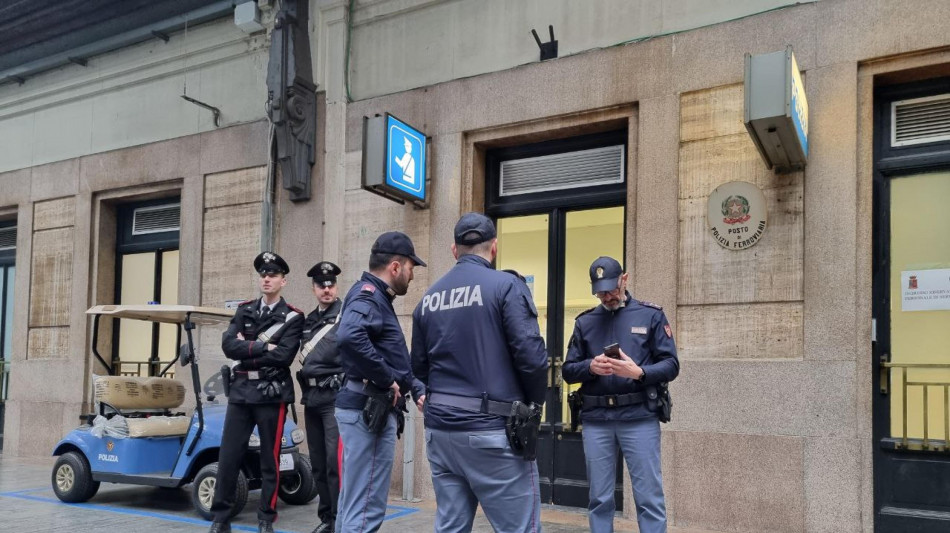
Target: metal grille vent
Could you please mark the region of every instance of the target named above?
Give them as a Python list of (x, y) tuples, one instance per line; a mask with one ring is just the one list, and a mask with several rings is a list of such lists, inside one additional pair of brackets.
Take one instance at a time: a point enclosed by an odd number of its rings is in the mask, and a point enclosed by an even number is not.
[(507, 196), (620, 183), (624, 182), (624, 145), (611, 146), (501, 162), (500, 196)]
[(0, 228), (0, 251), (16, 249), (17, 230), (16, 226), (11, 226), (9, 227)]
[(138, 208), (134, 209), (132, 232), (133, 235), (141, 235), (162, 232), (175, 231), (179, 231), (180, 227), (180, 203)]
[(892, 103), (892, 120), (891, 145), (896, 147), (950, 140), (950, 93), (936, 96), (904, 100)]

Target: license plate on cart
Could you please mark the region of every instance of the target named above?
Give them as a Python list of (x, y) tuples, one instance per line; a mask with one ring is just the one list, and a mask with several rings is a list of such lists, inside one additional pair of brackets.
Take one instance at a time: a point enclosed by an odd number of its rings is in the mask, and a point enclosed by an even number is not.
[(292, 454), (281, 454), (280, 457), (279, 470), (281, 471), (294, 470), (294, 460)]

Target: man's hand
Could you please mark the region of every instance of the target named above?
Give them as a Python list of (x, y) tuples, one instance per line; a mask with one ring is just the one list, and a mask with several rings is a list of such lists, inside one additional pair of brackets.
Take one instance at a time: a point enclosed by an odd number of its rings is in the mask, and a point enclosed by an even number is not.
[(623, 377), (638, 380), (644, 372), (622, 349), (620, 350), (621, 360), (606, 358), (611, 368), (613, 374)]
[(395, 406), (398, 401), (401, 397), (400, 388), (397, 382), (395, 380), (390, 386), (389, 388), (393, 390), (395, 394), (394, 395), (393, 406)]
[(427, 395), (422, 395), (417, 399), (416, 400), (416, 405), (419, 411), (422, 413), (426, 396)]
[(596, 375), (606, 376), (614, 374), (614, 366), (611, 364), (613, 360), (602, 354), (596, 356), (591, 360), (590, 367), (590, 372)]
[(244, 341), (245, 339), (242, 333), (240, 331), (236, 336), (238, 340)]

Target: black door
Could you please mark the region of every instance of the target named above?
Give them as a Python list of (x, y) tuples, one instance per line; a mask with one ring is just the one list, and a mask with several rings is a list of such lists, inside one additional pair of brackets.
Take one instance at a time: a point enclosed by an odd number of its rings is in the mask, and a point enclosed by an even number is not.
[(8, 396), (12, 340), (13, 298), (14, 294), (16, 227), (14, 222), (0, 223), (0, 450), (2, 450), (5, 418), (5, 403)]
[(950, 532), (950, 208), (950, 140), (939, 131), (950, 132), (950, 83), (943, 81), (879, 89), (876, 93), (874, 209), (874, 257), (873, 284), (875, 394), (873, 404), (875, 527), (876, 532)]
[[(497, 220), (499, 251), (495, 266), (500, 269), (511, 268), (525, 276), (539, 312), (540, 329), (545, 336), (550, 364), (548, 390), (540, 435), (538, 458), (542, 502), (586, 508), (588, 502), (588, 486), (581, 431), (571, 431), (567, 395), (578, 387), (562, 383), (561, 369), (575, 316), (598, 303), (590, 292), (588, 270), (590, 263), (601, 254), (623, 258), (625, 229), (625, 183), (622, 163), (625, 152), (622, 133), (611, 133), (494, 151), (488, 154), (487, 212)], [(622, 469), (618, 468), (617, 507), (622, 510)], [(576, 186), (559, 188), (572, 179)]]

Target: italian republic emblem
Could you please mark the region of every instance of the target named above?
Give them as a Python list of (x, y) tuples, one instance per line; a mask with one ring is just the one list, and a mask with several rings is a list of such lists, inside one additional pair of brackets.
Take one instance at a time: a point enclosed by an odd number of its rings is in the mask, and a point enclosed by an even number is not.
[(721, 212), (724, 215), (723, 222), (731, 225), (748, 221), (751, 217), (749, 213), (750, 209), (749, 201), (744, 196), (738, 195), (733, 195), (723, 200)]
[(747, 249), (759, 242), (765, 231), (767, 224), (767, 201), (763, 192), (753, 183), (741, 181), (733, 181), (719, 185), (708, 195), (706, 221), (709, 232), (717, 243), (724, 248), (737, 251)]

